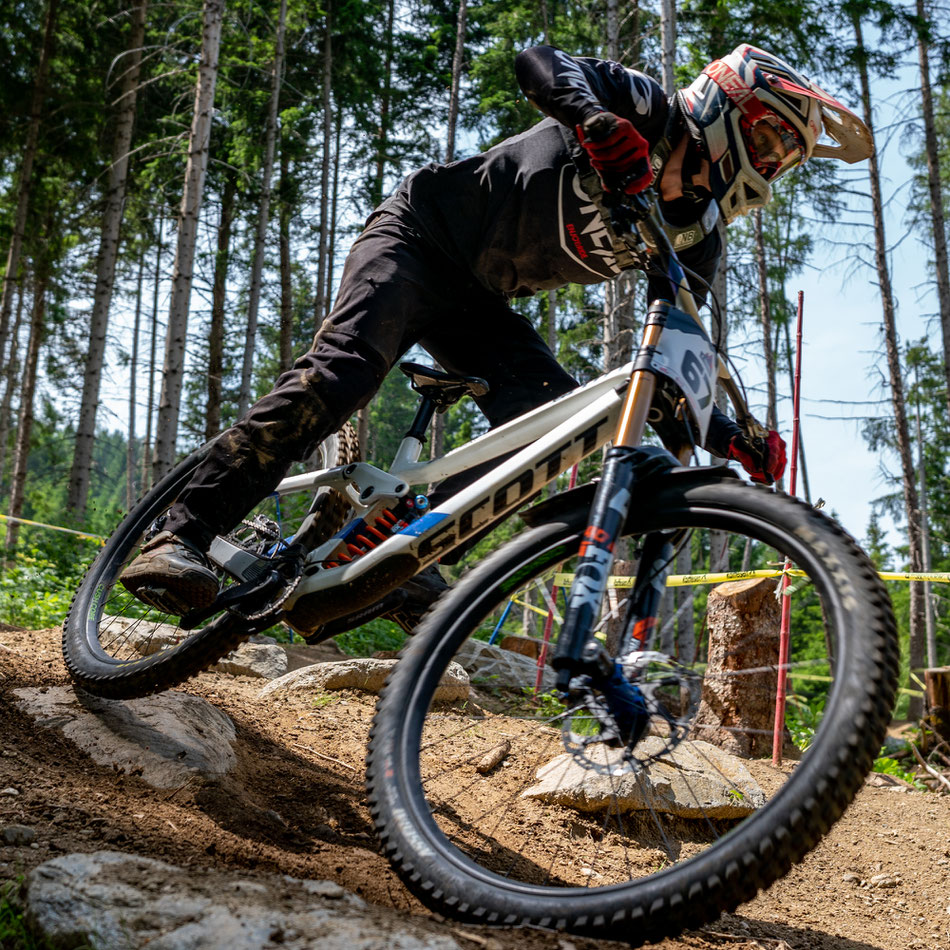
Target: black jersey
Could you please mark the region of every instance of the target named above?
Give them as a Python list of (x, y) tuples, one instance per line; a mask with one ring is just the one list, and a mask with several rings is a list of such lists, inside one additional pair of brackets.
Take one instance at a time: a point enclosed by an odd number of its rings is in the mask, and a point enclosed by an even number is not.
[[(465, 265), (488, 289), (509, 296), (526, 296), (570, 283), (597, 284), (619, 273), (608, 232), (597, 208), (580, 184), (576, 140), (573, 129), (589, 115), (605, 109), (630, 120), (653, 148), (664, 135), (671, 106), (658, 83), (644, 74), (608, 61), (573, 57), (550, 47), (537, 47), (520, 53), (515, 62), (518, 80), (529, 99), (550, 117), (527, 130), (474, 157), (446, 165), (429, 164), (406, 179), (376, 213), (395, 213), (453, 259)], [(708, 280), (714, 273), (721, 247), (714, 229), (703, 240), (680, 253), (683, 263)], [(707, 208), (697, 207), (697, 220)]]

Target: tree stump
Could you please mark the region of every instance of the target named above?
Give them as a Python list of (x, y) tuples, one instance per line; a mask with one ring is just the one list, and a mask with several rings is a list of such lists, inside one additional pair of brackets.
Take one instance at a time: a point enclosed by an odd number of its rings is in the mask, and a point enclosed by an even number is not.
[(694, 724), (694, 737), (710, 742), (735, 755), (746, 757), (759, 757), (771, 754), (776, 694), (781, 606), (775, 596), (776, 580), (767, 578), (757, 578), (721, 584), (710, 592), (707, 603), (708, 665), (703, 684), (701, 704)]
[(941, 739), (950, 741), (950, 667), (926, 669), (924, 673), (927, 707), (929, 712), (928, 722)]

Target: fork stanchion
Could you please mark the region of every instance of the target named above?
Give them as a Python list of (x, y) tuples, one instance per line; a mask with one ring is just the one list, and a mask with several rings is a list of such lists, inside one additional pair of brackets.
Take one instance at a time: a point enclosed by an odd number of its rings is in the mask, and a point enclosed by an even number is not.
[[(540, 692), (547, 655), (553, 627), (554, 614), (553, 607), (548, 610), (543, 632), (542, 644), (537, 661), (536, 679), (534, 690), (535, 696)], [(578, 474), (578, 465), (576, 464), (572, 467), (569, 481), (568, 490), (574, 489)], [(558, 588), (556, 584), (552, 586), (550, 603), (553, 605), (557, 603)]]
[[(790, 596), (788, 590), (791, 582), (788, 572), (791, 563), (786, 558), (781, 584), (782, 595), (776, 701), (773, 737), (773, 766), (781, 764), (782, 758), (787, 687), (787, 672), (789, 656), (790, 622)], [(796, 343), (796, 356), (793, 407), (794, 405), (789, 483), (789, 494), (795, 497), (797, 484), (798, 454), (800, 414), (803, 305), (803, 291), (798, 291)]]

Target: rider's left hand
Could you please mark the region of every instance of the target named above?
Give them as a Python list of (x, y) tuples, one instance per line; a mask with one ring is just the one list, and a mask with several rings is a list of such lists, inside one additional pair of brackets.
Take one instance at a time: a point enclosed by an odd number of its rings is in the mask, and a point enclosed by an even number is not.
[(740, 463), (754, 482), (769, 485), (781, 478), (786, 468), (786, 444), (777, 431), (771, 430), (759, 447), (752, 447), (745, 437), (741, 434), (734, 435), (729, 444), (727, 457)]
[(622, 189), (628, 194), (637, 194), (652, 183), (654, 175), (649, 162), (649, 144), (629, 120), (608, 112), (594, 114), (583, 124), (575, 128), (580, 143), (588, 153), (591, 165), (597, 172), (607, 191), (613, 190), (618, 180), (623, 180)]

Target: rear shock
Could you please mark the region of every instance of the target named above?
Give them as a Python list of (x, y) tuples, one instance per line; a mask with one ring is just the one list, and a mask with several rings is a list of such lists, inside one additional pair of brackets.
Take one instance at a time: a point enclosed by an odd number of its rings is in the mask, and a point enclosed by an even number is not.
[(404, 529), (428, 510), (430, 501), (427, 496), (420, 494), (411, 498), (407, 497), (402, 499), (392, 508), (383, 509), (374, 519), (373, 524), (369, 524), (362, 518), (358, 518), (342, 529), (338, 536), (343, 547), (334, 554), (334, 559), (323, 563), (326, 568), (332, 568), (359, 558)]

